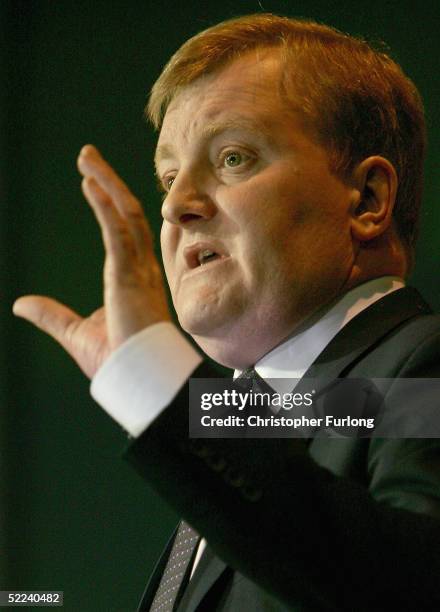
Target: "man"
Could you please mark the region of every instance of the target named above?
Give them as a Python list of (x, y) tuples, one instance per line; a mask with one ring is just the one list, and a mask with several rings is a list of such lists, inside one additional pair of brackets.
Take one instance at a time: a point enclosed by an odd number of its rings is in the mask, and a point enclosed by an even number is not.
[[(436, 377), (439, 373), (439, 322), (415, 291), (404, 288), (404, 278), (411, 269), (420, 201), (424, 135), (422, 107), (416, 89), (391, 60), (364, 43), (320, 25), (268, 15), (255, 15), (220, 24), (186, 42), (171, 60), (154, 87), (149, 105), (150, 117), (160, 132), (156, 155), (156, 172), (164, 193), (161, 244), (166, 275), (180, 323), (208, 356), (240, 372), (252, 366), (262, 378), (339, 377)], [(94, 398), (134, 437), (126, 454), (141, 473), (209, 544), (197, 551), (197, 535), (183, 523), (190, 555), (182, 573), (189, 586), (160, 583), (160, 574), (173, 556), (170, 544), (144, 598), (142, 609), (217, 610), (310, 610), (435, 609), (440, 602), (437, 578), (440, 568), (440, 443), (436, 440), (340, 440), (232, 439), (188, 440), (187, 378), (214, 375), (171, 322), (160, 270), (153, 253), (151, 234), (138, 202), (93, 146), (82, 149), (78, 160), (85, 195), (101, 226), (106, 252), (104, 275), (104, 307), (85, 319), (52, 299), (30, 295), (17, 301), (13, 310), (55, 337), (91, 379)], [(406, 397), (406, 406), (416, 411), (421, 397)]]

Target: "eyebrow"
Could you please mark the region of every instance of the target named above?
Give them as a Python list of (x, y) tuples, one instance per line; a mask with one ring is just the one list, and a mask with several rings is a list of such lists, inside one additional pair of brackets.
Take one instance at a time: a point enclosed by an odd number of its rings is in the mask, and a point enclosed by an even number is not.
[[(264, 122), (244, 117), (235, 117), (221, 121), (209, 123), (203, 127), (201, 136), (203, 140), (211, 139), (224, 132), (233, 130), (243, 132), (247, 132), (264, 140), (269, 143), (273, 142), (273, 137), (268, 127)], [(161, 160), (173, 157), (174, 153), (174, 149), (172, 145), (164, 144), (158, 146), (155, 151), (154, 162), (156, 169)]]

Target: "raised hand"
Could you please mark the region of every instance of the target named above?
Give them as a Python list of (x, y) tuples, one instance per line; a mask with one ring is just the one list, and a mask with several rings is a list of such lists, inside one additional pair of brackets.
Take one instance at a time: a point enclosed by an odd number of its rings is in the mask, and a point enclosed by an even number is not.
[(31, 295), (22, 297), (15, 302), (13, 309), (15, 315), (25, 318), (57, 340), (74, 359), (86, 375), (91, 378), (108, 355), (133, 334), (150, 325), (170, 318), (161, 270), (153, 251), (152, 234), (139, 202), (116, 173), (92, 145), (85, 145), (78, 156), (78, 167), (83, 177), (82, 190), (93, 211), (100, 226), (106, 253), (104, 268), (104, 306), (85, 318), (64, 305), (48, 297)]

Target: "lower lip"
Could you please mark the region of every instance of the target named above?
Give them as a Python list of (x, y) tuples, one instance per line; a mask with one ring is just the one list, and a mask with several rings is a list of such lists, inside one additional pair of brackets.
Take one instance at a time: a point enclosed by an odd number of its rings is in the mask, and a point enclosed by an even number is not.
[(230, 260), (230, 256), (224, 256), (213, 260), (209, 262), (188, 270), (183, 274), (182, 279), (192, 276), (196, 275), (212, 270), (217, 269), (221, 265)]

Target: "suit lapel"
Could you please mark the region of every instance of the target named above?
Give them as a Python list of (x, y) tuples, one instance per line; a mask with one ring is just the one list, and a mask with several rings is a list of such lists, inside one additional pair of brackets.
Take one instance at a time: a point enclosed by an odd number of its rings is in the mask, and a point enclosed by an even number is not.
[(178, 607), (178, 612), (191, 612), (195, 611), (204, 597), (222, 575), (229, 567), (215, 555), (207, 545), (203, 552), (199, 562), (189, 583), (186, 589), (183, 597)]
[(153, 570), (138, 606), (137, 612), (148, 612), (152, 603), (155, 594), (166, 566), (174, 541), (180, 522), (170, 537), (162, 553)]
[[(400, 325), (409, 319), (422, 314), (428, 314), (432, 312), (416, 290), (409, 288), (403, 288), (395, 291), (374, 303), (352, 319), (343, 327), (323, 350), (305, 373), (295, 388), (295, 392), (302, 393), (310, 390), (311, 379), (313, 379), (313, 387), (316, 399), (330, 385), (338, 378), (344, 378), (353, 367)], [(314, 437), (314, 428), (303, 428), (303, 436), (308, 439), (310, 450), (316, 446), (320, 446), (319, 437)], [(381, 363), (376, 377), (380, 379), (380, 372), (385, 364)], [(365, 372), (365, 376), (375, 377), (374, 373)]]
[[(317, 391), (322, 390), (328, 382), (336, 378), (345, 376), (351, 368), (390, 333), (403, 323), (416, 316), (423, 314), (429, 314), (433, 312), (420, 296), (417, 291), (411, 288), (403, 288), (390, 294), (363, 311), (348, 323), (325, 348), (305, 374), (304, 378), (313, 378)], [(315, 437), (310, 440), (309, 447), (309, 453), (317, 463), (330, 469), (335, 473), (348, 475), (347, 468), (347, 457), (351, 459), (352, 465), (354, 455), (361, 450), (359, 446), (359, 441), (353, 438), (337, 440), (337, 445), (334, 439)], [(385, 364), (378, 364), (381, 368)]]
[(371, 348), (382, 340), (384, 336), (409, 319), (418, 315), (432, 313), (431, 309), (424, 301), (415, 289), (409, 288), (402, 288), (391, 293), (364, 310), (352, 319), (332, 340), (324, 349), (305, 374), (303, 378), (314, 378), (323, 377), (330, 379), (344, 376), (346, 370), (362, 358)]

